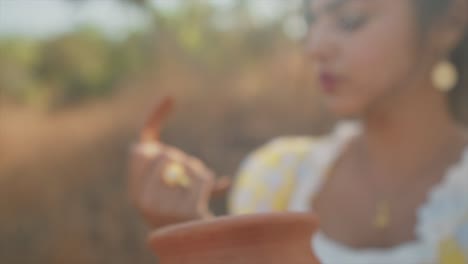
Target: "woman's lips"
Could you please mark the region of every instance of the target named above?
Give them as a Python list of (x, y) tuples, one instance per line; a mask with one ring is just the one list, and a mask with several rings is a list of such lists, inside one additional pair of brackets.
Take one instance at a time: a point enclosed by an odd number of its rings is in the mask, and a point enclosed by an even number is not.
[(319, 77), (320, 85), (322, 91), (328, 94), (334, 93), (336, 91), (338, 82), (338, 78), (334, 75), (330, 73), (321, 73)]

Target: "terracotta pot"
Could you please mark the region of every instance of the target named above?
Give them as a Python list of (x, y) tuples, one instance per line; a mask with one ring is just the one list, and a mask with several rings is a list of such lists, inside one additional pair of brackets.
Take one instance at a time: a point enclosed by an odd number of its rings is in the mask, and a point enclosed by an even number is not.
[(269, 264), (314, 264), (318, 263), (311, 250), (310, 242), (313, 233), (317, 227), (317, 222), (313, 215), (306, 213), (276, 213), (274, 214), (259, 214), (255, 215), (223, 217), (205, 221), (199, 221), (176, 225), (161, 229), (151, 234), (149, 240), (152, 249), (159, 258), (161, 264)]

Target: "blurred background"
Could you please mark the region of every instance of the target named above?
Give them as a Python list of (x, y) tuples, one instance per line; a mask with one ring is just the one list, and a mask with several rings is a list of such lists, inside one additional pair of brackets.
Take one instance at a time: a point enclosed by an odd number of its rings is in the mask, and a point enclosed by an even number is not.
[[(241, 160), (247, 153), (275, 136), (325, 133), (333, 122), (322, 109), (314, 89), (302, 43), (306, 30), (300, 7), (302, 0), (0, 0), (0, 263), (77, 263), (156, 263), (145, 243), (147, 231), (127, 199), (126, 180), (128, 149), (137, 138), (139, 130), (152, 105), (165, 95), (174, 95), (178, 107), (163, 131), (163, 140), (201, 158), (221, 175), (234, 175)], [(213, 205), (218, 213), (223, 213), (223, 200)]]

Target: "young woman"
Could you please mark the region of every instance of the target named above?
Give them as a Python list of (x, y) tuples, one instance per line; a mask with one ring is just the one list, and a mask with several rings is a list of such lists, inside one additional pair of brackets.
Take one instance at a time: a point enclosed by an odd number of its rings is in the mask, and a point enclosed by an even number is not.
[[(458, 119), (462, 106), (459, 99), (467, 96), (468, 62), (468, 0), (309, 0), (306, 7), (309, 30), (307, 53), (311, 61), (310, 74), (316, 74), (328, 108), (344, 121), (338, 123), (334, 132), (321, 138), (279, 138), (251, 154), (242, 165), (230, 196), (230, 212), (234, 214), (288, 210), (313, 211), (320, 219), (320, 230), (311, 238), (313, 250), (324, 264), (349, 263), (397, 263), (408, 264), (431, 263), (468, 263), (468, 135)], [(151, 133), (156, 129), (153, 124), (148, 127), (149, 139), (136, 146), (134, 154), (136, 168), (131, 175), (133, 198), (147, 220), (155, 227), (182, 221), (211, 217), (208, 207), (209, 194), (216, 189), (212, 172), (197, 159), (169, 146), (151, 140)]]

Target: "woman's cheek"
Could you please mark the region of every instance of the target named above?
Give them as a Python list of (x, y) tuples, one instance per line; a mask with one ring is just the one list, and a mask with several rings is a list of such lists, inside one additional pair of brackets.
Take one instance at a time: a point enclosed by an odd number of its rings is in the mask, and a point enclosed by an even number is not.
[(353, 100), (353, 107), (354, 111), (361, 112), (365, 111), (374, 104), (384, 100), (387, 95), (395, 94), (396, 89), (402, 89), (405, 81), (411, 71), (412, 60), (414, 56), (411, 46), (411, 37), (406, 30), (400, 30), (394, 27), (389, 27), (385, 28), (376, 28), (372, 31), (361, 34), (355, 41), (350, 41), (345, 48), (345, 62), (350, 81), (350, 90), (355, 95), (348, 97)]
[(386, 81), (385, 70), (377, 64), (381, 62), (381, 58), (378, 58), (379, 53), (378, 52), (374, 55), (372, 50), (364, 51), (361, 49), (357, 49), (349, 53), (354, 56), (349, 56), (346, 64), (343, 81), (340, 88), (340, 92), (333, 96), (326, 97), (326, 103), (332, 112), (339, 116), (358, 116), (368, 109), (369, 105), (383, 92)]

